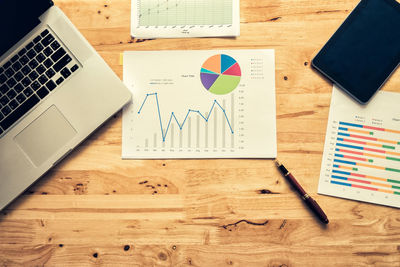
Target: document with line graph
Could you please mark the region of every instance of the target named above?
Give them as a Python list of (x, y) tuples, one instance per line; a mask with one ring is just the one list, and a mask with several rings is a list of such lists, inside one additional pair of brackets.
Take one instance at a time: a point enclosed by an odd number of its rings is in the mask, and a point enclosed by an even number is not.
[(122, 157), (126, 159), (144, 158), (275, 158), (277, 153), (276, 134), (275, 74), (274, 50), (263, 50), (205, 50), (165, 51), (132, 51), (124, 53), (123, 80), (133, 94), (133, 102), (123, 110), (123, 121)]
[(195, 37), (215, 37), (228, 36), (230, 37), (239, 36), (240, 32), (240, 23), (239, 0), (131, 0), (132, 5), (131, 10), (131, 35), (136, 38), (141, 38), (145, 39), (152, 38), (172, 38)]
[(374, 97), (369, 104), (365, 106), (357, 103), (334, 86), (332, 97), (319, 183), (318, 193), (350, 199), (396, 207), (400, 208), (400, 111), (399, 107), (400, 99), (400, 94), (380, 91)]

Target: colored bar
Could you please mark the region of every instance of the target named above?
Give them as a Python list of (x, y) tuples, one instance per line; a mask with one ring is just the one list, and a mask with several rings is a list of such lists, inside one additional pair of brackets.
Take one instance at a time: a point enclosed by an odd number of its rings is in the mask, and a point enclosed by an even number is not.
[(365, 161), (371, 161), (368, 159), (357, 157), (347, 155), (339, 154), (335, 154), (335, 156), (345, 158), (356, 160)]
[(363, 147), (350, 145), (340, 143), (336, 143), (336, 146), (339, 146), (351, 148), (362, 150), (364, 150), (364, 149)]
[(334, 159), (334, 162), (338, 162), (352, 165), (356, 165), (356, 163), (355, 162), (347, 161), (336, 159)]
[(349, 128), (339, 127), (339, 130), (347, 131), (348, 129)]
[(333, 184), (335, 184), (347, 186), (351, 187), (351, 184), (347, 183), (340, 182), (336, 181), (331, 181), (333, 180), (329, 181)]
[(381, 170), (387, 170), (387, 169), (386, 167), (378, 166), (367, 164), (362, 163), (358, 163), (355, 165), (361, 166), (373, 168)]
[(362, 141), (355, 140), (344, 138), (337, 138), (338, 140), (347, 142), (360, 144), (379, 147), (390, 149), (395, 149), (395, 147), (394, 146), (390, 146), (386, 145), (378, 144)]
[(400, 142), (390, 140), (377, 138), (373, 137), (363, 136), (354, 134), (350, 134), (339, 132), (338, 131), (338, 135), (350, 137), (363, 139), (372, 141), (383, 142), (393, 144), (397, 144)]
[(369, 131), (354, 129), (349, 128), (348, 131), (351, 132), (361, 133), (364, 134), (373, 135), (374, 133)]
[(349, 175), (352, 173), (343, 171), (336, 170), (332, 170), (333, 173), (337, 173), (342, 174)]
[(343, 122), (339, 122), (339, 125), (343, 125), (350, 126), (354, 127), (363, 128), (363, 126), (358, 124)]

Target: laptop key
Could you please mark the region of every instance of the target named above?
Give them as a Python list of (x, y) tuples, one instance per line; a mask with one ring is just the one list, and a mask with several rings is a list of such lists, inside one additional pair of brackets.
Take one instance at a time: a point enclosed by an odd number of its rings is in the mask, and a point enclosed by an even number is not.
[(0, 77), (0, 82), (1, 84), (5, 82), (7, 79), (7, 77), (3, 74), (1, 74)]
[(11, 62), (14, 63), (18, 60), (19, 57), (17, 53), (16, 55), (15, 55), (11, 58)]
[(39, 43), (34, 46), (34, 50), (38, 53), (40, 53), (44, 48), (42, 44), (40, 43)]
[(18, 93), (22, 92), (24, 88), (21, 84), (22, 83), (18, 83), (14, 88), (14, 90)]
[(12, 110), (16, 109), (19, 105), (16, 100), (13, 99), (9, 104), (9, 106), (11, 109)]
[(49, 31), (50, 30), (46, 29), (40, 34), (41, 36), (42, 37), (46, 36), (49, 32)]
[(36, 79), (39, 75), (38, 74), (34, 69), (29, 75), (29, 77), (32, 81)]
[(65, 78), (61, 77), (57, 79), (56, 82), (57, 85), (61, 84), (64, 80), (64, 79)]
[(52, 78), (55, 74), (55, 73), (52, 69), (48, 69), (50, 70), (46, 71), (46, 74), (48, 78)]
[(17, 79), (15, 80), (19, 82), (24, 76), (21, 71), (18, 71), (14, 76), (14, 78)]
[(36, 56), (36, 60), (41, 63), (42, 62), (47, 58), (42, 54), (44, 53), (40, 53)]
[[(4, 117), (4, 116), (0, 111), (0, 122)], [(1, 127), (0, 129), (0, 135), (1, 133)]]
[(40, 84), (44, 85), (48, 80), (48, 79), (45, 75), (41, 75), (43, 76), (40, 76), (38, 80), (40, 83)]
[(25, 55), (21, 57), (19, 61), (21, 64), (22, 65), (24, 65), (28, 63), (30, 59)]
[(0, 126), (5, 130), (7, 129), (13, 124), (26, 113), (40, 101), (40, 100), (36, 95), (32, 95), (32, 97), (28, 98), (25, 102), (16, 109), (7, 117), (2, 121), (0, 122)]
[(26, 55), (30, 58), (29, 59), (35, 58), (34, 57), (38, 54), (32, 49), (28, 51)]
[(12, 89), (10, 89), (7, 93), (7, 97), (10, 99), (12, 99), (18, 94)]
[(0, 111), (2, 112), (4, 116), (6, 116), (11, 113), (11, 109), (7, 106), (6, 106)]
[(55, 40), (55, 38), (50, 34), (46, 36), (41, 42), (42, 45), (46, 47), (47, 46)]
[(27, 64), (29, 65), (31, 69), (35, 69), (39, 64), (35, 59), (33, 59)]
[(10, 78), (7, 82), (7, 84), (10, 88), (14, 87), (17, 83), (14, 78)]
[(28, 50), (29, 50), (35, 45), (33, 44), (35, 43), (31, 42), (27, 44), (25, 48)]
[(43, 65), (39, 65), (36, 69), (36, 71), (40, 74), (44, 73), (46, 70), (46, 69)]
[(35, 44), (39, 42), (42, 38), (41, 36), (38, 36), (34, 38), (33, 41)]
[(61, 45), (57, 42), (59, 41), (54, 41), (50, 46), (54, 49), (52, 50), (57, 50), (60, 46)]
[(7, 62), (3, 65), (4, 68), (7, 69), (11, 66), (11, 62), (9, 61)]
[(77, 64), (76, 64), (72, 67), (71, 68), (71, 72), (74, 72), (79, 68)]
[(67, 54), (54, 65), (53, 68), (56, 72), (58, 72), (65, 66), (70, 62), (72, 61), (72, 58)]
[(46, 85), (47, 89), (49, 89), (49, 91), (55, 90), (53, 89), (56, 88), (57, 85), (55, 84), (53, 80), (51, 80), (47, 82)]
[(42, 87), (36, 92), (38, 96), (42, 99), (49, 94), (49, 91), (44, 87)]
[(55, 62), (56, 62), (67, 53), (66, 52), (63, 48), (61, 48), (57, 50), (51, 57), (51, 59)]
[(38, 90), (41, 86), (39, 82), (37, 81), (33, 82), (31, 85), (31, 89), (34, 91)]
[(2, 67), (0, 67), (0, 74), (4, 72), (4, 68)]
[(21, 70), (24, 75), (28, 75), (31, 71), (31, 68), (27, 65), (25, 66), (21, 69)]
[(5, 94), (4, 96), (0, 98), (0, 105), (3, 106), (8, 105), (6, 104), (10, 101), (9, 100)]
[(24, 102), (26, 99), (25, 95), (22, 93), (20, 93), (16, 98), (16, 99), (20, 104)]
[(60, 71), (62, 72), (60, 72), (62, 76), (66, 79), (67, 78), (71, 75), (71, 73), (68, 68), (65, 67), (65, 68)]
[(26, 48), (22, 48), (18, 53), (19, 56), (23, 56), (27, 51), (27, 49)]
[(44, 49), (43, 52), (48, 58), (53, 52), (53, 50), (49, 47), (48, 47)]
[(13, 70), (16, 71), (20, 70), (22, 67), (21, 63), (19, 62), (15, 62), (12, 66)]
[(53, 64), (52, 60), (49, 58), (45, 60), (43, 64), (48, 68), (50, 68)]
[(31, 96), (33, 93), (32, 89), (28, 88), (26, 88), (23, 92), (27, 98), (28, 97)]
[(12, 68), (8, 68), (5, 72), (5, 75), (8, 77), (6, 78), (10, 78), (15, 72)]
[(21, 82), (21, 83), (24, 87), (28, 87), (31, 83), (31, 80), (27, 77), (25, 77)]
[(9, 89), (9, 88), (6, 84), (2, 84), (4, 85), (0, 86), (0, 95), (2, 95), (6, 94)]

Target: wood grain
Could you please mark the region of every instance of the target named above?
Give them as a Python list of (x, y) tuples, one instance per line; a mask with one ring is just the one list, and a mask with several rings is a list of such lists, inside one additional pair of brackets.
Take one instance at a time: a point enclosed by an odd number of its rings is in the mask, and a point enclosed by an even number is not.
[[(241, 0), (241, 36), (236, 38), (208, 38), (139, 40), (130, 38), (130, 0), (57, 0), (56, 4), (62, 9), (121, 79), (123, 67), (118, 64), (121, 51), (130, 50), (215, 49), (272, 48), (276, 50), (276, 74), (278, 153), (279, 157), (326, 212), (330, 220), (329, 226), (322, 226), (282, 178), (270, 160), (121, 160), (121, 113), (117, 114), (79, 146), (74, 152), (42, 178), (0, 214), (0, 266), (51, 266), (58, 265), (75, 266), (104, 265), (165, 266), (400, 266), (400, 214), (398, 209), (329, 197), (316, 195), (331, 93), (332, 85), (311, 69), (309, 62), (356, 5), (356, 0), (321, 1), (301, 0)], [(400, 73), (397, 69), (382, 90), (400, 92)]]

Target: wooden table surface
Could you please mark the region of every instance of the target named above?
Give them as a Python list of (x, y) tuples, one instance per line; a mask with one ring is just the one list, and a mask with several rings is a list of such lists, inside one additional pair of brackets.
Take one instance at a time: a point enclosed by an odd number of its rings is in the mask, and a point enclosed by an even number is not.
[[(122, 78), (122, 67), (119, 63), (120, 53), (127, 50), (192, 49), (238, 49), (271, 48), (276, 52), (277, 131), (279, 157), (327, 213), (331, 222), (326, 227), (319, 223), (277, 171), (272, 160), (215, 159), (211, 160), (121, 160), (121, 112), (112, 118), (60, 164), (41, 179), (0, 214), (0, 266), (26, 265), (41, 266), (102, 264), (106, 265), (171, 266), (362, 266), (367, 265), (400, 266), (400, 213), (398, 209), (319, 195), (317, 189), (330, 101), (332, 85), (310, 68), (310, 61), (357, 4), (358, 0), (317, 1), (305, 0), (241, 0), (241, 36), (237, 38), (216, 38), (137, 40), (130, 37), (130, 0), (57, 0), (56, 2), (116, 73)], [(382, 89), (400, 92), (400, 71), (398, 69)]]

